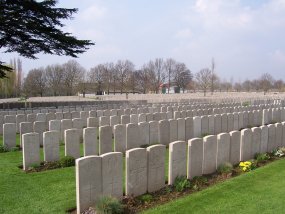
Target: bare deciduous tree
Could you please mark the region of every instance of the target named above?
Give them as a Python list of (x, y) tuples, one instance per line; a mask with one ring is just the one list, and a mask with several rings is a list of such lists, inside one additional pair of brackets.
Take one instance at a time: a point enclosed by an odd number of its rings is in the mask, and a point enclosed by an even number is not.
[(110, 92), (111, 87), (113, 79), (113, 73), (115, 72), (114, 69), (114, 64), (112, 63), (105, 63), (104, 66), (105, 70), (104, 75), (103, 77), (105, 86), (106, 86), (107, 94), (111, 93)]
[(74, 92), (79, 83), (83, 81), (85, 74), (85, 70), (79, 63), (74, 60), (71, 60), (69, 61), (63, 65), (64, 77), (64, 82), (65, 90), (67, 95), (72, 95)]
[(166, 77), (165, 72), (163, 60), (162, 58), (158, 58), (154, 60), (156, 61), (152, 61), (152, 59), (147, 65), (147, 66), (149, 70), (150, 83), (153, 91), (155, 91), (155, 93), (158, 93), (161, 85), (165, 80)]
[(203, 92), (204, 92), (204, 96), (206, 96), (207, 89), (208, 90), (211, 86), (211, 81), (212, 73), (210, 69), (208, 68), (203, 68), (205, 69), (201, 69), (196, 75), (196, 80), (198, 85)]
[(150, 78), (149, 69), (147, 65), (143, 65), (142, 70), (141, 68), (138, 72), (138, 77), (137, 75), (138, 81), (137, 79), (138, 88), (141, 92), (145, 94), (149, 89), (149, 80)]
[(105, 66), (102, 64), (100, 64), (96, 66), (92, 68), (91, 68), (87, 75), (88, 77), (88, 79), (91, 84), (96, 86), (97, 90), (97, 92), (99, 92), (101, 93), (103, 89), (104, 76), (106, 71)]
[(46, 75), (47, 85), (51, 91), (54, 96), (61, 95), (62, 93), (64, 77), (63, 68), (61, 65), (57, 64), (55, 65), (51, 65), (46, 67), (45, 72), (46, 70)]
[(211, 95), (213, 95), (214, 91), (214, 85), (216, 80), (217, 80), (216, 76), (214, 72), (215, 72), (215, 65), (216, 67), (215, 63), (214, 58), (212, 58), (211, 71)]
[(240, 92), (242, 88), (242, 87), (241, 83), (237, 83), (239, 82), (235, 83), (234, 88), (237, 92)]
[(276, 80), (274, 83), (274, 88), (278, 90), (279, 92), (283, 92), (282, 91), (284, 87), (284, 83), (283, 80), (279, 79), (280, 80)]
[(24, 91), (28, 94), (34, 96), (40, 95), (42, 97), (46, 88), (46, 77), (45, 70), (44, 68), (40, 68), (38, 69), (34, 69), (30, 70), (24, 82)]
[(127, 60), (121, 61), (123, 60), (120, 60), (116, 63), (115, 67), (115, 71), (117, 75), (119, 81), (120, 93), (122, 94), (123, 92), (126, 88), (126, 84), (128, 80), (129, 79), (131, 74), (134, 70), (134, 65), (131, 61)]
[(266, 73), (261, 76), (259, 82), (260, 80), (260, 86), (262, 87), (264, 94), (265, 95), (272, 86), (273, 82), (274, 81), (272, 76), (270, 74)]
[(175, 67), (174, 80), (177, 86), (182, 89), (183, 92), (183, 94), (187, 86), (190, 82), (191, 81), (193, 76), (191, 72), (186, 66), (184, 63), (176, 63)]
[(164, 64), (166, 73), (167, 73), (168, 81), (168, 95), (169, 93), (169, 92), (171, 84), (171, 79), (173, 78), (176, 65), (176, 61), (174, 59), (170, 58), (166, 59), (166, 60)]

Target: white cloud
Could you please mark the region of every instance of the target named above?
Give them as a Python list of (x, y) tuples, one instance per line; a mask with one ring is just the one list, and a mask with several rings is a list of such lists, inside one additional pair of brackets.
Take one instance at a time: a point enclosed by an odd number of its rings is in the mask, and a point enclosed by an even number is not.
[[(66, 30), (74, 34), (81, 39), (90, 39), (96, 43), (88, 52), (79, 56), (83, 66), (87, 68), (103, 62), (114, 62), (119, 59), (127, 58), (134, 61), (138, 68), (145, 62), (156, 57), (172, 57), (178, 61), (185, 62), (194, 73), (204, 67), (210, 66), (211, 58), (214, 57), (217, 63), (217, 71), (222, 77), (239, 79), (254, 78), (265, 72), (274, 70), (276, 77), (279, 71), (281, 77), (285, 64), (285, 46), (282, 42), (285, 32), (285, 0), (196, 0), (175, 2), (162, 0), (152, 1), (147, 0), (142, 3), (135, 1), (123, 1), (85, 0), (80, 2), (74, 1), (62, 0), (62, 7), (79, 7), (79, 11), (74, 20), (67, 22)], [(57, 63), (58, 57), (50, 58), (43, 57), (43, 62), (50, 64)], [(150, 7), (142, 7), (143, 3)], [(4, 57), (4, 61), (10, 61)]]
[(84, 21), (92, 21), (97, 20), (102, 18), (106, 15), (107, 11), (108, 10), (104, 7), (96, 5), (92, 5), (83, 11), (78, 13), (78, 18)]
[(182, 39), (184, 39), (191, 38), (192, 34), (192, 31), (189, 29), (183, 29), (179, 31), (175, 34), (175, 38)]
[(282, 51), (277, 49), (278, 50), (276, 50), (273, 52), (269, 53), (269, 55), (270, 59), (274, 61), (276, 63), (278, 63), (285, 64), (285, 52)]

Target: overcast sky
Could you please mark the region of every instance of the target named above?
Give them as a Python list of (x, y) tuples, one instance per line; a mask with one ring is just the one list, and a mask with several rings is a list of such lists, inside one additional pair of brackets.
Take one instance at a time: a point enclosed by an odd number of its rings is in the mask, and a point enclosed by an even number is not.
[[(58, 7), (79, 8), (79, 12), (75, 15), (73, 20), (66, 22), (65, 30), (72, 33), (81, 39), (90, 39), (97, 44), (76, 59), (87, 70), (100, 63), (115, 62), (120, 59), (128, 59), (135, 63), (137, 70), (151, 59), (159, 58), (173, 58), (178, 61), (186, 63), (190, 70), (194, 73), (205, 67), (210, 67), (212, 56), (216, 62), (216, 71), (222, 79), (241, 81), (258, 77), (263, 73), (267, 72), (272, 74), (274, 78), (285, 80), (285, 0), (181, 0), (177, 1), (171, 0), (146, 0), (142, 1), (126, 0), (72, 0), (59, 0)], [(22, 58), (24, 71), (50, 64), (63, 63), (71, 58), (46, 55), (37, 55), (39, 60), (30, 60)], [(9, 62), (16, 54), (0, 54), (0, 60)]]

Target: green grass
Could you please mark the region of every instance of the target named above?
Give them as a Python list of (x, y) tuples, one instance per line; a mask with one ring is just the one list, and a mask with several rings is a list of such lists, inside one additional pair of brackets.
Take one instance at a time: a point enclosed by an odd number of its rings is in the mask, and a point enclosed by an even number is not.
[[(65, 213), (67, 210), (76, 206), (75, 167), (71, 167), (34, 173), (26, 173), (17, 167), (22, 164), (22, 152), (20, 151), (14, 152), (0, 153), (0, 213), (42, 213)], [(167, 180), (168, 166), (168, 148), (166, 154), (166, 163), (165, 171)], [(64, 145), (60, 145), (60, 156), (64, 157)], [(81, 154), (83, 157), (83, 146), (81, 143)], [(43, 160), (43, 151), (41, 148), (41, 160)], [(0, 134), (0, 143), (2, 146), (2, 137)], [(19, 135), (17, 135), (17, 144), (19, 144)], [(125, 157), (124, 159), (124, 170), (125, 172)], [(125, 183), (125, 176), (123, 180)]]
[[(20, 168), (19, 170), (18, 165), (22, 164), (22, 152), (16, 152), (0, 153), (0, 213), (65, 213), (66, 210), (75, 206), (75, 172), (74, 167), (52, 170), (36, 173), (24, 173)], [(62, 145), (60, 151), (62, 157), (64, 154), (64, 148)], [(43, 158), (42, 150), (41, 148), (41, 155)], [(2, 144), (1, 139), (0, 142)]]
[(204, 190), (173, 201), (171, 202), (143, 212), (145, 214), (183, 213), (237, 213), (284, 213), (285, 206), (284, 202), (285, 188), (285, 159), (278, 161), (276, 161), (266, 166), (216, 185)]
[[(285, 159), (273, 163), (264, 167), (212, 187), (208, 189), (188, 196), (150, 210), (145, 211), (145, 213), (259, 213), (283, 213), (285, 206), (283, 200), (285, 192)], [(65, 213), (67, 209), (74, 208), (76, 204), (75, 181), (75, 167), (51, 170), (43, 172), (26, 174), (17, 167), (22, 163), (22, 152), (16, 152), (0, 153), (0, 213)], [(165, 170), (167, 181), (168, 165), (168, 149), (166, 152), (166, 165)], [(60, 146), (60, 156), (64, 157), (64, 146)], [(0, 144), (2, 144), (2, 139), (0, 135)], [(83, 156), (82, 145), (81, 147), (81, 153)], [(43, 156), (41, 148), (41, 156)]]

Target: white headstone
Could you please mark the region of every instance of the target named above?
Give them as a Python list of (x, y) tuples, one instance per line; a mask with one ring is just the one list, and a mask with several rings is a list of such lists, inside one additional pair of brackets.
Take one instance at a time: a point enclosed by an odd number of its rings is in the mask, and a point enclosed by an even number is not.
[(94, 206), (101, 196), (102, 194), (102, 158), (98, 156), (89, 156), (81, 158), (76, 160), (76, 196), (77, 214), (81, 214), (91, 206)]
[(203, 155), (203, 174), (210, 174), (216, 171), (217, 167), (216, 165), (217, 151), (217, 136), (211, 135), (203, 138), (203, 148), (204, 146)]
[(97, 134), (97, 129), (98, 128), (94, 127), (83, 128), (83, 144), (84, 156), (94, 155), (98, 155), (98, 151)]
[(165, 186), (165, 158), (166, 146), (164, 145), (154, 145), (147, 148), (148, 166), (147, 181), (148, 179), (148, 189), (147, 187), (148, 192), (154, 192), (161, 189)]
[(44, 161), (49, 162), (57, 161), (60, 159), (59, 148), (60, 132), (56, 131), (49, 131), (43, 133), (43, 147), (44, 157)]
[(187, 174), (187, 178), (190, 179), (191, 179), (196, 176), (202, 176), (203, 162), (203, 140), (200, 138), (193, 138), (188, 141), (188, 162), (187, 166), (188, 166)]
[(148, 184), (147, 177), (147, 153), (146, 149), (142, 148), (137, 148), (126, 151), (126, 185), (125, 183), (126, 191), (126, 195), (129, 196), (136, 196), (141, 195), (147, 192), (147, 182)]
[(99, 127), (99, 154), (103, 154), (105, 153), (112, 152), (113, 150), (112, 132), (112, 130), (111, 126), (103, 126)]
[(23, 134), (22, 139), (23, 151), (22, 149), (23, 155), (23, 168), (24, 170), (28, 170), (30, 166), (31, 166), (34, 164), (40, 164), (40, 153), (39, 134), (37, 133), (26, 133), (28, 134)]
[(169, 144), (169, 169), (168, 174), (169, 172), (168, 179), (168, 184), (171, 185), (173, 184), (176, 178), (177, 177), (182, 176), (186, 176), (187, 174), (187, 151), (186, 142), (184, 141), (176, 141)]

